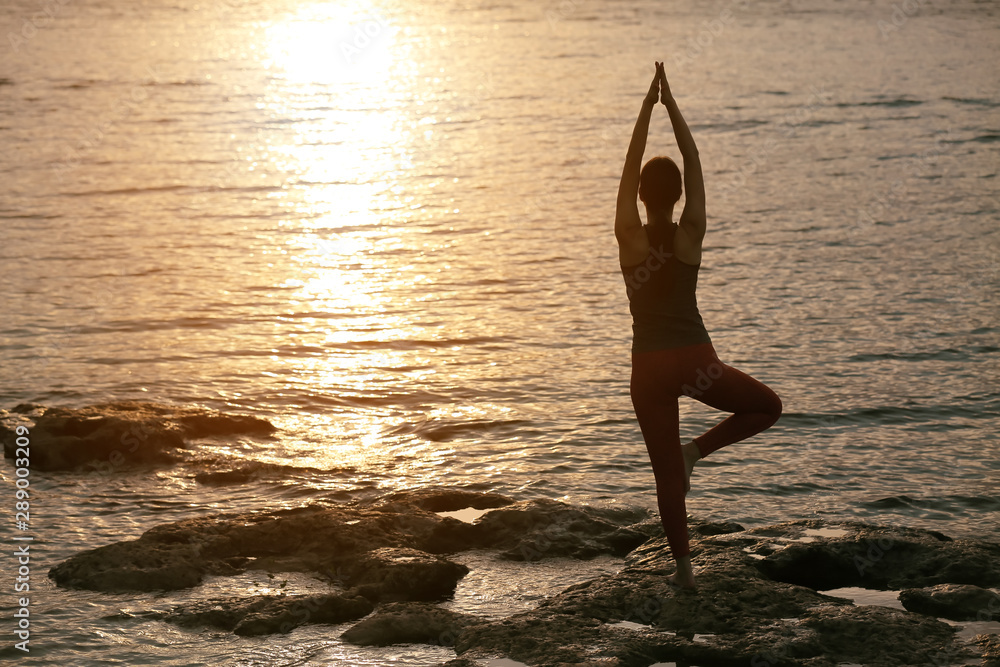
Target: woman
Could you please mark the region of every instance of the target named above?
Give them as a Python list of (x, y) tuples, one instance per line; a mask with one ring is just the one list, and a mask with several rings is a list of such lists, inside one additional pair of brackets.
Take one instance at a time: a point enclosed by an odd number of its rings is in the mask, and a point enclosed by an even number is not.
[[(670, 92), (662, 63), (656, 63), (656, 73), (644, 100), (628, 149), (618, 194), (615, 227), (620, 260), (633, 320), (631, 398), (654, 471), (660, 516), (677, 569), (669, 580), (675, 587), (696, 590), (690, 558), (685, 500), (696, 461), (727, 445), (749, 438), (773, 425), (781, 414), (781, 400), (769, 387), (719, 360), (697, 308), (695, 292), (706, 226), (705, 191), (699, 155), (692, 136)], [(678, 223), (673, 223), (673, 209), (681, 194), (681, 175), (675, 163), (667, 157), (654, 157), (640, 170), (651, 112), (659, 96), (666, 107), (683, 160), (686, 201)], [(707, 432), (682, 446), (679, 435), (678, 397), (684, 394), (722, 411), (734, 413)], [(636, 201), (636, 194), (646, 207), (648, 225), (642, 225)]]

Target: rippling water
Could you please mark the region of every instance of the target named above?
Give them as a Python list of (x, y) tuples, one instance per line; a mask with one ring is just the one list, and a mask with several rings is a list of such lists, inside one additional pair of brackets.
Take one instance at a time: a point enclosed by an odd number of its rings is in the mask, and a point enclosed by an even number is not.
[[(78, 0), (62, 3), (6, 2), (0, 68), (0, 294), (0, 406), (29, 402), (70, 405), (134, 398), (259, 414), (283, 429), (277, 443), (205, 443), (202, 448), (229, 466), (275, 462), (246, 486), (204, 487), (188, 468), (124, 473), (114, 481), (34, 472), (38, 612), (33, 661), (43, 664), (434, 664), (452, 652), (426, 647), (363, 650), (344, 646), (322, 625), (264, 641), (99, 620), (101, 615), (152, 604), (148, 598), (55, 590), (41, 573), (76, 550), (137, 536), (152, 525), (221, 509), (275, 507), (430, 483), (581, 502), (655, 505), (652, 476), (628, 396), (630, 321), (612, 230), (615, 191), (629, 135), (656, 58), (666, 60), (671, 86), (698, 142), (706, 176), (709, 224), (698, 298), (720, 357), (776, 388), (786, 412), (774, 429), (704, 460), (694, 475), (689, 512), (751, 524), (818, 516), (928, 526), (955, 536), (997, 535), (999, 527), (1000, 366), (998, 187), (1000, 11), (990, 2), (921, 3), (908, 15), (887, 2), (512, 2), (313, 2), (286, 0)], [(614, 563), (592, 563), (570, 575), (561, 567), (517, 584), (488, 570), (459, 590), (456, 606), (506, 614)], [(677, 153), (663, 108), (655, 112), (646, 156)], [(682, 404), (682, 436), (694, 437), (721, 416), (693, 402)], [(244, 591), (255, 582), (225, 580), (191, 594)]]

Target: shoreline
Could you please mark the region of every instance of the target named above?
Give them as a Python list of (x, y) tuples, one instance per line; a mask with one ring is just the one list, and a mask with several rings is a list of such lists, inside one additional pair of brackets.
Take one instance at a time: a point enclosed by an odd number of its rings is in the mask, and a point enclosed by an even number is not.
[[(688, 520), (699, 592), (673, 591), (665, 578), (675, 569), (656, 511), (646, 507), (586, 505), (435, 485), (403, 490), (373, 491), (358, 497), (337, 494), (275, 509), (268, 500), (228, 512), (204, 511), (153, 526), (139, 536), (77, 551), (45, 570), (60, 589), (92, 591), (97, 597), (147, 594), (100, 620), (129, 634), (152, 622), (162, 622), (182, 633), (214, 632), (249, 638), (287, 634), (305, 626), (338, 628), (334, 640), (357, 647), (421, 645), (455, 652), (449, 667), (489, 666), (500, 657), (534, 667), (596, 664), (623, 667), (647, 667), (658, 659), (688, 665), (864, 665), (951, 664), (923, 656), (993, 660), (1000, 644), (1000, 543), (976, 539), (955, 539), (939, 531), (842, 518), (813, 518), (750, 526), (695, 518)], [(287, 475), (288, 466), (235, 467), (227, 460), (206, 467), (197, 447), (202, 438), (242, 436), (270, 442), (276, 429), (264, 420), (200, 409), (121, 401), (75, 409), (20, 405), (3, 419), (6, 455), (21, 431), (8, 419), (30, 425), (31, 454), (46, 462), (43, 473), (96, 474), (97, 488), (130, 472), (194, 465), (196, 485), (225, 487), (249, 484), (261, 474)], [(454, 604), (461, 581), (502, 568), (506, 579), (531, 582), (542, 563), (570, 572), (589, 572), (534, 599), (535, 605), (496, 613)], [(6, 646), (0, 657), (18, 655)]]

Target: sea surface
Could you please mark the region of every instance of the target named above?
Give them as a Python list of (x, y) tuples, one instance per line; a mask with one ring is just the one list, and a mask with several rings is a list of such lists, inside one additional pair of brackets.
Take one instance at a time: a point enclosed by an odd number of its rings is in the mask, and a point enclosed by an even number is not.
[[(269, 418), (281, 431), (272, 443), (245, 439), (200, 443), (200, 451), (222, 468), (256, 466), (260, 473), (243, 485), (207, 486), (196, 481), (197, 465), (129, 471), (110, 477), (32, 471), (32, 630), (29, 656), (12, 649), (14, 466), (2, 465), (2, 659), (36, 665), (433, 665), (455, 656), (448, 647), (357, 648), (338, 641), (344, 627), (306, 626), (291, 633), (258, 639), (101, 617), (194, 599), (278, 590), (263, 573), (210, 581), (196, 590), (166, 595), (114, 595), (56, 589), (44, 574), (76, 551), (136, 537), (154, 525), (225, 510), (273, 509), (436, 485), (587, 504), (656, 506), (653, 478), (628, 395), (630, 319), (612, 228), (616, 190), (628, 140), (656, 60), (664, 60), (671, 87), (697, 142), (705, 172), (709, 218), (699, 290), (699, 305), (720, 357), (775, 388), (785, 412), (773, 429), (699, 462), (687, 504), (692, 516), (757, 525), (804, 518), (848, 519), (931, 528), (956, 537), (1000, 536), (1000, 77), (1000, 6), (994, 2), (791, 0), (750, 1), (444, 0), (327, 2), (269, 0), (4, 0), (0, 35), (0, 408), (27, 402), (72, 406), (128, 400), (208, 407)], [(546, 595), (621, 565), (616, 559), (509, 566), (464, 553), (474, 570), (457, 591), (454, 608), (497, 617), (535, 606)], [(654, 113), (646, 155), (679, 155), (662, 105)], [(684, 398), (681, 437), (695, 437), (724, 415)], [(323, 590), (315, 579), (290, 574), (287, 591)]]

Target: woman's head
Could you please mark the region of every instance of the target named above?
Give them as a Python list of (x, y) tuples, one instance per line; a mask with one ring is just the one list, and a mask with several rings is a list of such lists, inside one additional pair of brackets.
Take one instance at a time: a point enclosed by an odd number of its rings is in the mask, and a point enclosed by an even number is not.
[(649, 160), (641, 170), (639, 188), (639, 197), (649, 210), (661, 210), (672, 209), (680, 197), (682, 189), (681, 173), (675, 162), (668, 157), (660, 156)]

